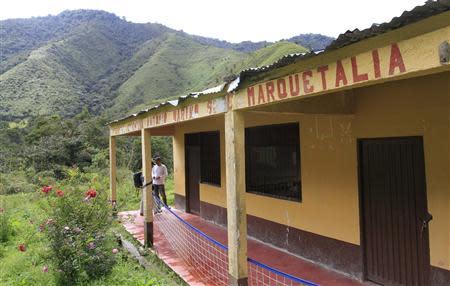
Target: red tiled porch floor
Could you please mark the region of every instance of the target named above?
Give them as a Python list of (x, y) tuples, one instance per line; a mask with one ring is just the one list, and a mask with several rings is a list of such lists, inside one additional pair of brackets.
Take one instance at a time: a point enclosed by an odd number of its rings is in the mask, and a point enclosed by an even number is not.
[[(365, 284), (338, 273), (279, 250), (262, 243), (249, 238), (248, 243), (248, 256), (260, 262), (284, 272), (321, 285), (345, 286), (361, 285)], [(155, 224), (154, 227), (154, 249), (159, 258), (161, 259), (183, 279), (190, 285), (206, 285), (201, 280), (190, 272), (189, 267), (178, 257)], [(177, 214), (189, 223), (214, 239), (225, 245), (227, 244), (227, 236), (226, 229), (208, 222), (195, 215), (177, 211)], [(131, 234), (143, 245), (144, 240), (144, 229), (143, 225), (144, 219), (140, 216), (138, 211), (119, 212), (119, 216), (126, 230)]]

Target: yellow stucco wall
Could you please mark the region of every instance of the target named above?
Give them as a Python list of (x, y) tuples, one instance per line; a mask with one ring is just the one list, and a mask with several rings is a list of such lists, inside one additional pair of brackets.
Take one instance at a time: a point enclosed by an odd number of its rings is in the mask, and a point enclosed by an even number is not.
[(225, 185), (225, 154), (224, 131), (224, 115), (219, 115), (214, 117), (181, 123), (175, 127), (175, 133), (173, 140), (174, 171), (175, 187), (175, 193), (185, 196), (185, 163), (184, 140), (184, 135), (188, 133), (193, 133), (220, 130), (221, 152), (221, 188), (207, 184), (200, 184), (200, 199), (203, 201), (209, 202), (213, 204), (225, 207), (226, 206)]
[[(276, 199), (247, 193), (247, 212), (252, 215), (297, 228), (356, 244), (359, 243), (358, 199), (356, 186), (357, 180), (355, 169), (356, 165), (356, 154), (354, 150), (354, 140), (351, 135), (351, 115), (336, 115), (332, 116), (300, 114), (296, 115), (245, 113), (246, 127), (289, 122), (300, 122), (302, 196), (302, 203)], [(200, 184), (200, 199), (205, 202), (226, 208), (226, 205), (224, 129), (223, 117), (218, 117), (213, 120), (200, 120), (176, 126), (174, 141), (175, 179), (175, 189), (178, 194), (185, 195), (184, 164), (184, 134), (212, 130), (221, 130), (221, 166), (222, 182), (221, 187)], [(341, 205), (352, 206), (341, 209)]]
[(351, 135), (351, 126), (352, 116), (346, 115), (311, 115), (249, 114), (245, 116), (247, 128), (251, 126), (289, 122), (299, 122), (300, 128), (301, 174), (302, 196), (302, 203), (276, 199), (247, 193), (247, 209), (249, 214), (311, 232), (356, 244), (359, 244), (359, 221), (358, 214), (357, 177), (355, 171), (356, 155), (354, 151), (354, 140)]
[[(424, 137), (428, 207), (434, 218), (430, 225), (430, 240), (431, 264), (446, 269), (450, 269), (449, 231), (450, 225), (449, 136), (449, 112), (450, 88), (448, 80), (450, 74), (448, 72), (430, 76), (400, 81), (354, 90), (355, 102), (355, 114), (349, 115), (290, 114), (245, 112), (246, 127), (252, 126), (290, 122), (299, 122), (300, 127), (302, 203), (281, 200), (247, 193), (247, 212), (252, 215), (321, 235), (355, 244), (360, 244), (359, 216), (357, 172), (356, 138), (420, 135)], [(200, 200), (226, 208), (225, 173), (224, 116), (192, 121), (177, 125), (175, 130), (174, 145), (175, 175), (175, 192), (185, 196), (184, 165), (184, 134), (212, 130), (220, 130), (221, 136), (222, 183), (220, 188), (202, 184), (200, 188)]]
[(450, 269), (450, 191), (449, 176), (450, 172), (449, 163), (450, 154), (449, 127), (450, 73), (448, 72), (431, 76), (402, 81), (356, 90), (356, 111), (354, 123), (354, 131), (356, 136), (361, 138), (372, 137), (407, 136), (419, 135), (424, 137), (425, 168), (427, 183), (427, 190), (428, 210), (434, 217), (429, 226), (430, 240), (431, 264), (446, 269)]

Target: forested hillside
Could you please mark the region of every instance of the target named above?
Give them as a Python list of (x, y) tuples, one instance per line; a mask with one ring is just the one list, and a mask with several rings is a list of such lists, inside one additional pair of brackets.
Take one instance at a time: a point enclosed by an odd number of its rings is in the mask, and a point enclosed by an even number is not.
[[(286, 54), (305, 52), (309, 49), (321, 49), (332, 40), (328, 37), (310, 34), (276, 42), (251, 42), (233, 43), (189, 34), (154, 23), (137, 24), (103, 11), (80, 10), (64, 12), (55, 16), (0, 21), (0, 245), (0, 279), (0, 285), (144, 285), (182, 285), (176, 275), (170, 273), (151, 257), (151, 271), (143, 270), (128, 257), (117, 243), (113, 233), (122, 230), (121, 226), (114, 227), (112, 211), (139, 209), (141, 195), (132, 183), (133, 172), (142, 170), (141, 137), (117, 137), (117, 202), (113, 208), (108, 200), (109, 188), (109, 151), (107, 122), (164, 100), (215, 86), (246, 68), (270, 64)], [(169, 172), (166, 184), (169, 202), (173, 202), (173, 154), (171, 137), (153, 136), (151, 142), (152, 155), (161, 157)]]
[(57, 114), (67, 118), (79, 113), (85, 106), (92, 114), (97, 115), (106, 112), (107, 117), (126, 113), (164, 99), (199, 90), (222, 82), (224, 77), (234, 74), (245, 68), (268, 64), (288, 53), (307, 51), (305, 47), (316, 49), (324, 46), (332, 39), (319, 35), (300, 35), (286, 41), (281, 41), (274, 44), (267, 42), (244, 42), (235, 44), (224, 41), (191, 35), (157, 24), (138, 24), (129, 22), (114, 15), (103, 11), (79, 10), (64, 12), (56, 16), (5, 20), (0, 22), (1, 49), (0, 80), (0, 120), (9, 121), (32, 118), (36, 116)]
[[(149, 106), (157, 102), (217, 85), (245, 68), (271, 64), (284, 55), (322, 48), (332, 40), (326, 36), (307, 34), (276, 42), (255, 42), (230, 43), (225, 41), (192, 35), (157, 24), (135, 24), (103, 11), (79, 10), (63, 12), (59, 15), (26, 19), (0, 20), (0, 194), (32, 191), (40, 183), (39, 178), (64, 179), (76, 170), (104, 174), (108, 166), (108, 134), (105, 125), (107, 121)], [(118, 160), (120, 167), (127, 172), (140, 170), (141, 166), (140, 141), (121, 137), (118, 146)], [(170, 170), (172, 166), (171, 138), (158, 137), (151, 141), (154, 154), (162, 156)]]

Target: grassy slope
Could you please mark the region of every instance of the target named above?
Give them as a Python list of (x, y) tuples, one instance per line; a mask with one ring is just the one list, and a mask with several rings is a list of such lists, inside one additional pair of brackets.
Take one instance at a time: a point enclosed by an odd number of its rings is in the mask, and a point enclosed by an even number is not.
[(245, 58), (245, 54), (229, 50), (203, 45), (196, 42), (190, 38), (175, 34), (169, 34), (159, 41), (159, 46), (155, 54), (148, 58), (145, 64), (130, 77), (119, 89), (113, 110), (125, 111), (136, 106), (140, 108), (153, 102), (159, 100), (189, 92), (201, 90), (210, 85), (219, 84), (227, 73), (231, 73), (238, 63)]
[[(147, 57), (136, 57), (133, 62), (129, 60), (142, 44), (171, 30), (158, 24), (136, 24), (127, 22), (109, 13), (98, 11), (68, 11), (57, 16), (32, 19), (0, 21), (0, 32), (1, 40), (0, 91), (0, 119), (12, 120), (42, 114), (60, 113), (67, 117), (79, 112), (84, 105), (97, 114), (110, 104), (110, 97), (116, 89), (140, 67)], [(142, 58), (143, 62), (135, 62)]]
[[(56, 270), (50, 267), (48, 274), (41, 269), (46, 265), (50, 265), (45, 237), (43, 233), (38, 232), (38, 225), (46, 217), (40, 206), (41, 199), (38, 193), (23, 193), (14, 195), (0, 195), (0, 207), (5, 209), (11, 218), (14, 234), (8, 242), (0, 244), (0, 285), (54, 285), (52, 272)], [(152, 255), (147, 256), (147, 259), (153, 263), (154, 269), (150, 271), (144, 270), (121, 250), (118, 261), (110, 275), (97, 281), (93, 281), (87, 285), (183, 285), (181, 281)], [(119, 206), (123, 209), (136, 209), (139, 204), (139, 197), (132, 193), (131, 184), (126, 179), (130, 175), (124, 170), (120, 171), (123, 181), (119, 190)], [(26, 252), (19, 252), (17, 248), (20, 243), (25, 243), (27, 248)], [(168, 190), (172, 194), (172, 181), (168, 180)], [(106, 181), (106, 177), (101, 179)]]
[[(0, 76), (0, 84), (2, 88), (0, 98), (6, 109), (2, 108), (0, 115), (13, 114), (28, 116), (42, 114), (50, 114), (56, 112), (69, 116), (80, 112), (83, 105), (92, 106), (102, 101), (97, 94), (89, 92), (89, 87), (94, 84), (95, 80), (107, 72), (111, 66), (118, 64), (120, 58), (120, 51), (114, 43), (95, 28), (85, 28), (84, 30), (66, 39), (42, 47), (32, 52), (28, 59)], [(105, 46), (110, 47), (105, 50)]]
[(225, 76), (238, 73), (242, 69), (270, 64), (287, 54), (307, 51), (304, 47), (288, 42), (278, 42), (251, 53), (244, 53), (202, 45), (187, 37), (172, 34), (159, 42), (159, 48), (138, 71), (120, 87), (112, 110), (120, 113), (140, 110), (157, 101), (204, 89), (222, 83)]
[(249, 58), (245, 64), (243, 68), (264, 66), (269, 65), (273, 63), (282, 57), (282, 56), (294, 53), (299, 53), (308, 51), (307, 49), (297, 44), (285, 41), (281, 41), (276, 43), (275, 43), (264, 48), (258, 50), (250, 54)]
[[(9, 63), (6, 71), (0, 74), (0, 103), (0, 119), (13, 120), (27, 118), (38, 115), (58, 113), (64, 116), (72, 116), (81, 111), (85, 105), (96, 114), (109, 109), (110, 118), (141, 109), (161, 100), (204, 89), (221, 83), (225, 77), (236, 73), (245, 68), (270, 64), (285, 54), (305, 51), (305, 48), (289, 42), (279, 42), (251, 53), (244, 53), (229, 49), (215, 47), (199, 43), (189, 35), (174, 32), (155, 24), (141, 25), (125, 22), (109, 14), (92, 12), (95, 16), (86, 16), (83, 12), (79, 12), (79, 17), (87, 17), (87, 20), (76, 20), (73, 15), (60, 21), (78, 21), (62, 32), (60, 38), (54, 39), (49, 36), (33, 39), (37, 44), (26, 46), (29, 42), (23, 39), (26, 35), (17, 35), (23, 42), (20, 46), (8, 45), (7, 61), (16, 61), (16, 57), (20, 58), (15, 65)], [(6, 38), (12, 44), (15, 33)], [(31, 35), (43, 33), (42, 28), (39, 32), (33, 31)], [(15, 32), (23, 32), (24, 27)], [(55, 25), (64, 25), (56, 21)]]

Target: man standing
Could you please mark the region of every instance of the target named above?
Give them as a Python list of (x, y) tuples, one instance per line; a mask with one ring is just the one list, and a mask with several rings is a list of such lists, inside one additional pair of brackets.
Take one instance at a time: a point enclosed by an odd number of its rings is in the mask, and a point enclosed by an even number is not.
[(156, 156), (155, 160), (155, 164), (152, 169), (152, 171), (153, 185), (155, 194), (158, 198), (162, 197), (163, 202), (167, 207), (167, 202), (165, 190), (165, 180), (168, 175), (167, 169), (165, 165), (161, 163), (161, 158)]

